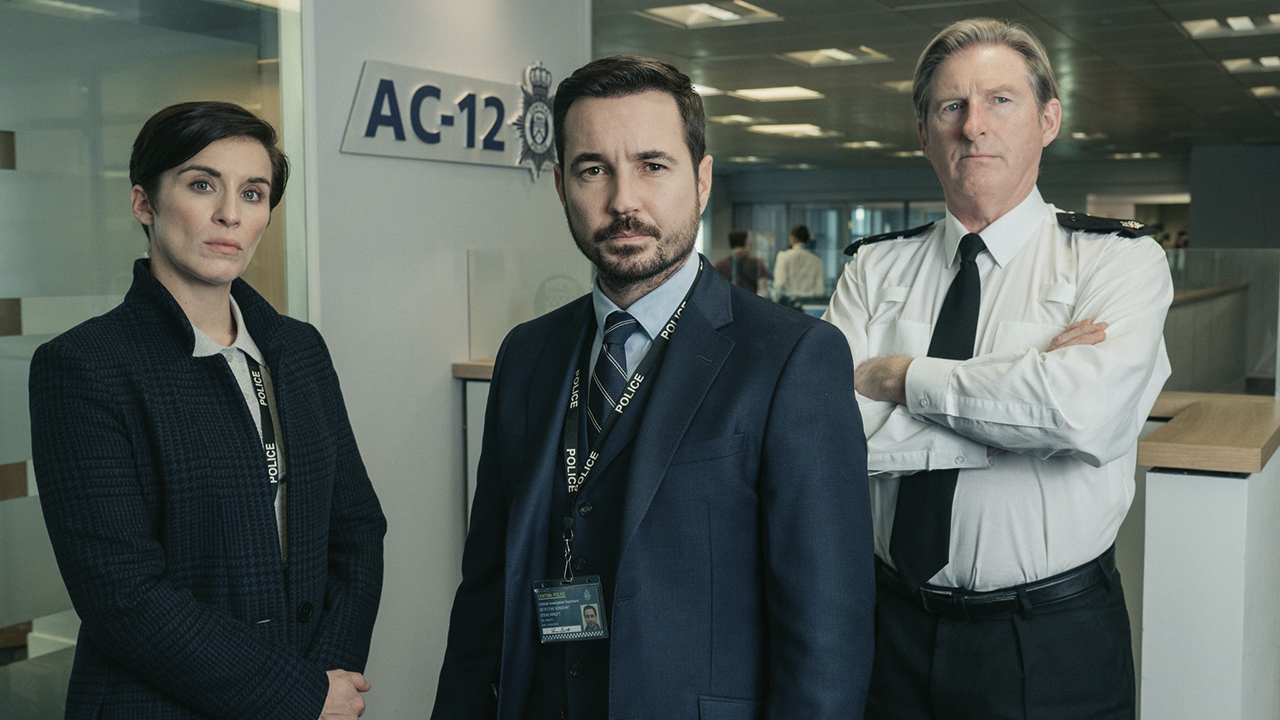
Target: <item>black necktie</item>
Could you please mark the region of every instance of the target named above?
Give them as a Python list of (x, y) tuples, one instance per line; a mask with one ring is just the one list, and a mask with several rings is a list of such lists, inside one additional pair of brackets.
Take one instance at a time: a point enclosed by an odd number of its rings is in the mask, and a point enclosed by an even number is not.
[[(912, 590), (924, 584), (948, 563), (952, 506), (958, 469), (927, 470), (901, 477), (890, 544), (890, 553), (897, 571)], [(986, 247), (978, 234), (969, 233), (962, 238), (959, 246), (960, 268), (946, 295), (938, 316), (927, 355), (931, 357), (965, 360), (973, 356), (981, 294), (981, 283), (975, 257)]]
[(609, 413), (614, 407), (629, 377), (625, 351), (625, 342), (638, 327), (637, 321), (626, 312), (616, 311), (609, 314), (606, 319), (602, 346), (595, 364), (589, 391), (587, 432), (589, 445), (593, 444)]

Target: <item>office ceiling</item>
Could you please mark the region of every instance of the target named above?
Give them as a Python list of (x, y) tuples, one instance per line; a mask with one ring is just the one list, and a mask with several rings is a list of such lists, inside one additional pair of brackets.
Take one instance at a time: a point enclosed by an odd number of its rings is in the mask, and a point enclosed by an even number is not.
[[(720, 172), (797, 166), (832, 168), (923, 164), (922, 158), (898, 156), (919, 149), (909, 87), (900, 91), (886, 84), (910, 81), (918, 54), (937, 31), (959, 18), (985, 16), (1019, 21), (1033, 30), (1046, 46), (1059, 81), (1064, 113), (1062, 132), (1046, 152), (1046, 162), (1098, 161), (1186, 157), (1195, 143), (1280, 144), (1280, 67), (1259, 59), (1280, 56), (1280, 0), (751, 0), (752, 4), (783, 17), (781, 21), (687, 30), (640, 16), (636, 11), (674, 3), (670, 0), (593, 0), (593, 48), (596, 57), (620, 53), (643, 54), (671, 62), (699, 84), (722, 90), (797, 85), (823, 93), (824, 99), (758, 102), (725, 95), (703, 96), (708, 117), (739, 115), (785, 124), (810, 123), (837, 135), (805, 138), (773, 137), (747, 131), (746, 126), (708, 122), (708, 143)], [(888, 57), (887, 61), (809, 68), (777, 57), (782, 53), (837, 48), (861, 55), (863, 46)], [(1192, 38), (1181, 22), (1228, 17), (1254, 20), (1252, 32), (1221, 32), (1222, 37)], [(1229, 72), (1222, 61), (1252, 58), (1252, 72)], [(841, 143), (869, 141), (883, 146), (850, 150)]]

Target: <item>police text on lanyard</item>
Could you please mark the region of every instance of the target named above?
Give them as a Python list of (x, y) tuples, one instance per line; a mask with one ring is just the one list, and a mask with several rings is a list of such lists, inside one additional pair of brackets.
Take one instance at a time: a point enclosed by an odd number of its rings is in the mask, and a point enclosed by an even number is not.
[(246, 353), (245, 357), (254, 388), (255, 395), (258, 401), (261, 418), (261, 437), (267, 463), (269, 481), (272, 487), (273, 497), (278, 494), (280, 477), (280, 451), (276, 440), (274, 419), (275, 415), (274, 404), (271, 394), (266, 391), (262, 370), (258, 362)]
[[(581, 362), (573, 377), (563, 432), (563, 453), (569, 502), (563, 522), (564, 555), (565, 559), (564, 581), (572, 581), (573, 577), (571, 566), (573, 534), (575, 519), (574, 509), (578, 492), (586, 482), (598, 458), (599, 453), (618, 420), (666, 350), (680, 317), (696, 286), (703, 270), (703, 263), (699, 257), (699, 268), (691, 286), (680, 304), (653, 341), (649, 349), (628, 381), (622, 394), (604, 421), (580, 471), (578, 467), (579, 393), (582, 366)], [(600, 352), (607, 352), (602, 346)]]

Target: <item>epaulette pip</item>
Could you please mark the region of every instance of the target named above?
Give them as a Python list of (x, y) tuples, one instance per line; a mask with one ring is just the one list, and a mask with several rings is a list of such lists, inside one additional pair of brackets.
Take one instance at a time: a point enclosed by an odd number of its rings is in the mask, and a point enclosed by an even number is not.
[(844, 254), (852, 256), (856, 253), (859, 248), (865, 245), (890, 240), (914, 237), (922, 234), (930, 229), (937, 222), (935, 221), (915, 228), (865, 237), (858, 240), (852, 243), (844, 249)]
[(1136, 220), (1122, 220), (1098, 217), (1080, 213), (1058, 212), (1057, 218), (1060, 225), (1065, 228), (1093, 234), (1114, 234), (1127, 238), (1155, 237), (1159, 231)]

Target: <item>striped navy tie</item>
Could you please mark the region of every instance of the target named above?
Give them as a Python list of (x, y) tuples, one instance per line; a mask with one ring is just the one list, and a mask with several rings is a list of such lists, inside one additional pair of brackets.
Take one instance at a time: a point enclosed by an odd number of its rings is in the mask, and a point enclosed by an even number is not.
[(625, 350), (626, 341), (638, 327), (637, 321), (625, 311), (614, 311), (606, 319), (602, 346), (595, 364), (592, 381), (589, 388), (587, 433), (589, 445), (593, 445), (609, 413), (615, 406), (629, 378)]

